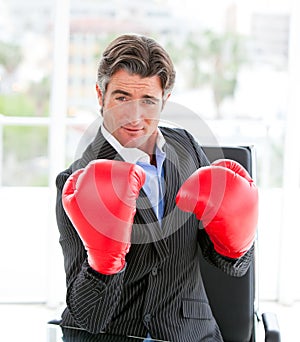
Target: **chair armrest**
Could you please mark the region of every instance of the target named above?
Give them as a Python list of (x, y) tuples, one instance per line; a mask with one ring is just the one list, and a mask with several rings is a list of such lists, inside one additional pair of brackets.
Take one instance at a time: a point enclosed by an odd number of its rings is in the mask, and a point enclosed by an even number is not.
[(265, 332), (265, 342), (280, 342), (281, 340), (280, 336), (280, 332), (277, 318), (276, 314), (269, 312), (262, 314), (262, 318)]
[(61, 319), (53, 319), (49, 321), (46, 323), (56, 325), (60, 325), (61, 321)]
[(47, 322), (47, 342), (55, 342), (59, 341), (58, 336), (58, 332), (57, 327), (60, 323), (61, 320), (55, 319), (53, 319)]

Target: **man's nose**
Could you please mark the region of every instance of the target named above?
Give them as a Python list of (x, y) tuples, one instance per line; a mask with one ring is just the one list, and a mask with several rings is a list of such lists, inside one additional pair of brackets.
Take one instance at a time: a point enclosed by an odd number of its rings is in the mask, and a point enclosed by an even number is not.
[(129, 120), (131, 125), (138, 125), (141, 120), (143, 116), (143, 109), (141, 105), (139, 100), (135, 100), (130, 102), (127, 114)]

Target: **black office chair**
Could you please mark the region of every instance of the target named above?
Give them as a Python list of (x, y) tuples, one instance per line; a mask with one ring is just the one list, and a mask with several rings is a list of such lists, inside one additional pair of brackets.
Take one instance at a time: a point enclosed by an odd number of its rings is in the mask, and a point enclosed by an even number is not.
[[(250, 266), (246, 274), (242, 278), (231, 277), (207, 262), (202, 257), (201, 264), (201, 270), (205, 287), (211, 306), (214, 315), (218, 323), (225, 342), (259, 342), (256, 338), (258, 325), (262, 320), (264, 328), (266, 342), (280, 342), (280, 333), (276, 315), (272, 313), (264, 313), (260, 315), (258, 309), (258, 291), (256, 269), (256, 255), (258, 242), (256, 238), (255, 247), (255, 252)], [(224, 158), (235, 160), (243, 166), (255, 180), (255, 152), (253, 147), (249, 146), (243, 147), (241, 146), (215, 147), (208, 146), (203, 148), (209, 159), (212, 162), (217, 159)]]

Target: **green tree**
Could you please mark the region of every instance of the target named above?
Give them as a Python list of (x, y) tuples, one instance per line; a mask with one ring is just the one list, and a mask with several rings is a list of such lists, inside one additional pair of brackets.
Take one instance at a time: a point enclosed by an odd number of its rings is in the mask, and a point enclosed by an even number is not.
[(31, 82), (29, 86), (28, 93), (28, 95), (32, 102), (34, 106), (34, 115), (37, 116), (48, 116), (49, 114), (49, 110), (50, 88), (50, 78), (48, 77), (44, 77), (41, 81), (37, 82)]
[(211, 73), (206, 75), (207, 82), (211, 85), (213, 93), (216, 110), (217, 118), (221, 117), (220, 107), (225, 98), (233, 96), (237, 85), (239, 70), (246, 60), (245, 51), (241, 37), (235, 33), (227, 32), (220, 34), (215, 33), (211, 31), (206, 31), (204, 34), (204, 39), (206, 43), (204, 49), (204, 55), (210, 63), (211, 69)]
[(32, 116), (32, 114), (34, 110), (34, 105), (32, 101), (26, 94), (20, 93), (12, 93), (10, 94), (0, 95), (0, 114), (3, 114), (7, 116)]
[(21, 49), (18, 45), (11, 43), (0, 41), (0, 65), (3, 67), (7, 74), (12, 74), (16, 69), (20, 63), (22, 59), (22, 56)]
[[(208, 86), (212, 89), (217, 118), (222, 117), (221, 108), (222, 103), (225, 99), (234, 95), (236, 89), (238, 78), (238, 74), (242, 65), (247, 61), (244, 43), (244, 39), (238, 34), (230, 32), (218, 33), (208, 30), (190, 34), (184, 42), (181, 50), (184, 51), (184, 58), (181, 59), (180, 65), (184, 65), (184, 69), (187, 70), (186, 74), (188, 77), (188, 87), (193, 88)], [(181, 51), (178, 50), (177, 54), (182, 55)]]

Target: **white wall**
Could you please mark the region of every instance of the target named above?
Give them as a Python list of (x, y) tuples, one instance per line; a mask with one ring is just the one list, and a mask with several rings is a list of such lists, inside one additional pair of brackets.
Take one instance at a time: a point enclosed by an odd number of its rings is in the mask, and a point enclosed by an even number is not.
[[(2, 187), (0, 190), (0, 206), (1, 210), (0, 223), (1, 228), (0, 269), (1, 276), (0, 289), (0, 302), (44, 302), (48, 300), (50, 279), (49, 266), (50, 262), (56, 262), (55, 289), (57, 300), (61, 300), (64, 295), (64, 282), (62, 254), (58, 242), (57, 228), (48, 226), (51, 221), (50, 214), (49, 189), (45, 187), (43, 188), (29, 187)], [(49, 251), (49, 241), (56, 238), (57, 244)]]

